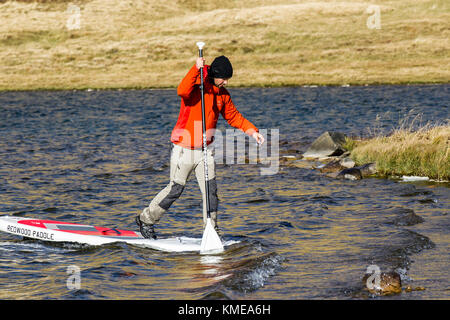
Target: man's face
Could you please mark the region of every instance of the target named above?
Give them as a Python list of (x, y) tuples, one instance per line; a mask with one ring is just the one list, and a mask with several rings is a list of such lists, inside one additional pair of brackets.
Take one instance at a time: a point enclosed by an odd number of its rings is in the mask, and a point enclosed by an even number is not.
[(226, 86), (228, 83), (229, 78), (221, 79), (223, 78), (214, 78), (214, 85), (219, 88)]

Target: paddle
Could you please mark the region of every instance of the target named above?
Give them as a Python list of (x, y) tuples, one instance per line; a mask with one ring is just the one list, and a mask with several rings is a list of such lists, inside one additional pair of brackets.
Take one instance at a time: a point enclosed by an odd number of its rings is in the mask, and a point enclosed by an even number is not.
[[(217, 233), (212, 225), (210, 212), (209, 191), (209, 180), (208, 176), (207, 155), (207, 142), (205, 112), (204, 97), (204, 93), (203, 66), (200, 70), (201, 83), (200, 87), (201, 91), (201, 98), (202, 120), (203, 140), (204, 162), (204, 172), (205, 186), (206, 200), (207, 220), (205, 229), (203, 234), (200, 253), (212, 251), (216, 252), (223, 251), (223, 245)], [(205, 44), (204, 42), (196, 42), (199, 50), (199, 57), (202, 58), (203, 56), (203, 48)]]

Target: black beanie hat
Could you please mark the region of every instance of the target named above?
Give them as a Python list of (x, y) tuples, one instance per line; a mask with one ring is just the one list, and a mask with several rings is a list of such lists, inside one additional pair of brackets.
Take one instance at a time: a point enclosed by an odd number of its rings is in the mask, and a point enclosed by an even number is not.
[(228, 58), (224, 56), (220, 56), (216, 58), (215, 58), (211, 65), (210, 70), (210, 74), (212, 78), (219, 78), (224, 79), (231, 78), (233, 74), (233, 69), (231, 64)]

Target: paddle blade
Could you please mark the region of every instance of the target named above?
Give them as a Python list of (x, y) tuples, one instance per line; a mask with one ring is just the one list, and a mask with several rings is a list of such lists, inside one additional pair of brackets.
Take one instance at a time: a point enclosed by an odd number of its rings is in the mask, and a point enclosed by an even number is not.
[(221, 252), (224, 250), (222, 242), (220, 238), (212, 225), (211, 220), (212, 219), (208, 218), (202, 239), (200, 253), (208, 252), (212, 252), (216, 253)]

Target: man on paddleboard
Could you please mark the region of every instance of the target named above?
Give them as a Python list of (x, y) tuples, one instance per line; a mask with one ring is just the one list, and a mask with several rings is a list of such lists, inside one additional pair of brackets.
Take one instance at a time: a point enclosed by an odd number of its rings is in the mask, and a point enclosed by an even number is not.
[[(144, 209), (136, 218), (136, 222), (140, 229), (141, 234), (146, 238), (156, 239), (154, 226), (162, 216), (181, 195), (190, 174), (194, 171), (203, 196), (203, 220), (205, 225), (207, 219), (206, 200), (203, 159), (204, 155), (202, 148), (202, 120), (200, 78), (200, 69), (203, 68), (204, 78), (204, 96), (207, 142), (208, 146), (213, 140), (219, 114), (232, 126), (241, 130), (255, 139), (258, 144), (264, 143), (264, 138), (253, 124), (242, 116), (236, 108), (232, 101), (226, 86), (233, 73), (233, 68), (228, 58), (223, 55), (214, 59), (211, 66), (204, 65), (205, 60), (200, 56), (178, 86), (177, 92), (181, 99), (181, 105), (178, 120), (171, 134), (172, 149), (170, 163), (170, 183), (154, 197), (149, 206)], [(214, 156), (212, 151), (209, 147), (207, 154), (209, 189), (209, 208), (213, 226), (217, 231), (217, 213), (218, 203)]]

